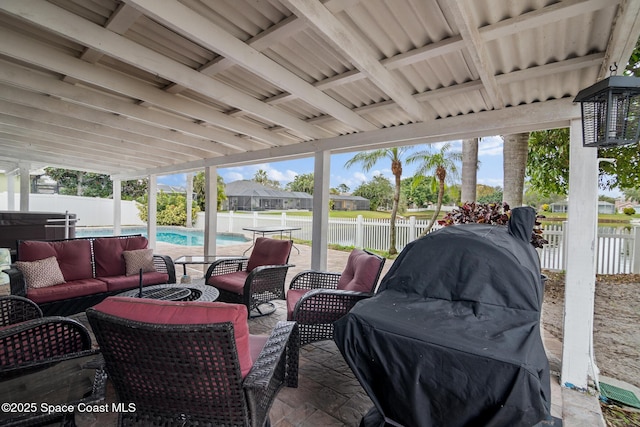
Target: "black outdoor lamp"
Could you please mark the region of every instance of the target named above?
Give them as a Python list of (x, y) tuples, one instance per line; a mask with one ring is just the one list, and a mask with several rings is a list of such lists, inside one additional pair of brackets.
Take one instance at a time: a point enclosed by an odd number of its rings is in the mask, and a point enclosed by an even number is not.
[[(606, 147), (636, 143), (640, 138), (640, 78), (636, 77), (613, 75), (579, 92), (573, 102), (581, 102), (583, 130), (583, 147)], [(616, 65), (611, 70), (615, 73)]]

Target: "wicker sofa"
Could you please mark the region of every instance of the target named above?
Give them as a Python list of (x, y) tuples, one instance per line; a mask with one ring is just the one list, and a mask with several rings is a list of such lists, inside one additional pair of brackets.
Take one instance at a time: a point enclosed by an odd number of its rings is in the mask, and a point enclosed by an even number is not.
[(79, 238), (49, 241), (26, 240), (18, 242), (16, 262), (6, 272), (10, 279), (11, 294), (29, 298), (39, 305), (45, 316), (57, 315), (65, 316), (81, 312), (98, 303), (107, 297), (139, 286), (139, 272), (142, 267), (142, 280), (143, 286), (167, 283), (175, 283), (175, 267), (171, 258), (167, 256), (155, 255), (147, 247), (148, 241), (144, 236), (138, 235), (128, 236)]

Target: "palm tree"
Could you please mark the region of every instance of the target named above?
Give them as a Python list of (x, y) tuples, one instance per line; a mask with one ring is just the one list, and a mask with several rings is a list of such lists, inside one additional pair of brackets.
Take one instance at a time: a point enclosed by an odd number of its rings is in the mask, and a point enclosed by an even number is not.
[(504, 145), (503, 148), (503, 173), (504, 179), (503, 202), (507, 203), (510, 207), (522, 206), (523, 198), (525, 173), (527, 164), (529, 133), (519, 133), (503, 136)]
[(268, 183), (269, 179), (266, 171), (262, 169), (258, 169), (255, 173), (253, 179), (253, 181), (257, 182), (264, 185), (268, 185)]
[(466, 139), (462, 141), (462, 174), (461, 197), (461, 203), (477, 201), (477, 190), (476, 186), (477, 182), (478, 158), (478, 138), (473, 138), (471, 139)]
[(419, 163), (419, 166), (414, 175), (414, 182), (418, 183), (433, 172), (438, 188), (437, 206), (433, 216), (427, 228), (422, 234), (424, 236), (430, 231), (436, 221), (441, 209), (443, 197), (445, 189), (445, 180), (455, 178), (458, 174), (458, 169), (457, 162), (462, 161), (462, 154), (459, 152), (451, 152), (451, 143), (446, 142), (438, 151), (434, 153), (429, 149), (417, 152), (407, 158), (407, 163)]
[(376, 163), (381, 159), (388, 158), (391, 162), (391, 169), (395, 179), (395, 185), (390, 223), (390, 243), (388, 252), (391, 256), (397, 254), (396, 243), (396, 227), (395, 225), (399, 202), (400, 194), (402, 170), (402, 158), (407, 149), (404, 147), (395, 147), (362, 152), (356, 154), (353, 158), (346, 162), (345, 166), (348, 168), (356, 164), (360, 164), (365, 172), (371, 170)]

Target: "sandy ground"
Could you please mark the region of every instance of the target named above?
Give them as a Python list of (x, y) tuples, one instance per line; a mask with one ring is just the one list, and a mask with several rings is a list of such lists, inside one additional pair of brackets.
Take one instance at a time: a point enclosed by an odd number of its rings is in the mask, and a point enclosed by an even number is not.
[[(640, 388), (640, 275), (598, 275), (596, 283), (595, 312), (594, 321), (594, 346), (596, 362), (602, 376), (614, 378), (631, 384)], [(553, 335), (562, 341), (563, 333), (564, 274), (545, 272), (549, 277), (545, 290), (545, 295), (543, 307), (543, 318), (544, 328)]]

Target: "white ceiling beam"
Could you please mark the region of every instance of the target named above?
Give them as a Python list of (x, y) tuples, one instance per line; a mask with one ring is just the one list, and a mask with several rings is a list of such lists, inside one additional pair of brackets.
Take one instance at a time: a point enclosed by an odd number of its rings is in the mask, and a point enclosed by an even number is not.
[[(24, 123), (29, 124), (29, 120), (25, 119), (16, 120), (15, 118), (0, 114), (0, 134), (7, 140), (11, 139), (21, 144), (29, 144), (48, 149), (50, 154), (59, 154), (60, 149), (69, 150), (69, 154), (73, 157), (85, 158), (85, 154), (89, 158), (88, 162), (94, 159), (105, 164), (121, 165), (134, 168), (157, 167), (166, 164), (167, 160), (153, 153), (141, 157), (140, 152), (130, 148), (114, 147), (103, 144), (88, 142), (79, 138), (72, 132), (67, 137), (64, 128), (43, 125), (39, 124), (32, 129), (25, 130), (19, 126)], [(41, 161), (47, 162), (46, 155)]]
[(134, 120), (127, 119), (126, 117), (89, 108), (52, 97), (31, 92), (13, 87), (0, 83), (0, 98), (12, 103), (52, 112), (72, 118), (140, 135), (146, 137), (150, 137), (168, 146), (174, 146), (170, 143), (177, 143), (175, 149), (198, 157), (209, 157), (213, 155), (228, 154), (240, 151), (227, 149), (221, 150), (219, 145), (210, 141), (192, 137), (170, 130), (156, 127)]
[(530, 79), (541, 78), (550, 75), (574, 71), (600, 65), (605, 57), (604, 53), (594, 53), (594, 54), (578, 57), (521, 70), (514, 71), (509, 73), (496, 76), (497, 83), (506, 84), (521, 81), (525, 81)]
[(186, 135), (219, 142), (209, 142), (216, 148), (206, 147), (206, 149), (223, 154), (228, 154), (233, 151), (256, 149), (256, 143), (236, 136), (230, 133), (199, 125), (195, 123), (164, 112), (121, 101), (112, 97), (78, 86), (65, 83), (52, 77), (45, 76), (9, 63), (0, 61), (0, 82), (32, 91), (44, 93), (96, 109), (125, 116), (159, 128), (178, 131)]
[(341, 52), (362, 72), (377, 86), (400, 106), (414, 121), (424, 121), (428, 119), (428, 114), (421, 104), (413, 98), (409, 87), (390, 73), (386, 68), (382, 66), (369, 46), (359, 41), (358, 37), (317, 0), (282, 0), (282, 2), (300, 18), (303, 19), (337, 50)]
[[(298, 33), (306, 28), (306, 23), (295, 15), (291, 15), (245, 42), (257, 51), (261, 52), (287, 38), (294, 37)], [(236, 64), (231, 59), (223, 57), (218, 57), (198, 69), (202, 73), (209, 76), (213, 76), (226, 70)], [(337, 13), (359, 2), (361, 0), (328, 0), (323, 4), (333, 13)], [(171, 93), (178, 93), (186, 89), (178, 84), (172, 83), (164, 89)], [(197, 13), (201, 8), (206, 7), (197, 1), (184, 2)], [(246, 114), (238, 109), (233, 115), (241, 116)], [(284, 93), (285, 98), (291, 94)]]
[(527, 30), (541, 27), (559, 21), (590, 13), (605, 8), (613, 6), (622, 0), (563, 0), (563, 1), (548, 5), (540, 9), (532, 11), (489, 25), (483, 27), (479, 29), (481, 35), (484, 41), (494, 40), (500, 38), (507, 37), (513, 34)]
[[(295, 15), (291, 15), (245, 42), (257, 51), (261, 52), (284, 39), (294, 37), (298, 33), (306, 28), (305, 21), (298, 19)], [(206, 75), (212, 76), (223, 71), (236, 64), (228, 58), (220, 57), (199, 68), (200, 72)], [(333, 13), (337, 13), (353, 5), (354, 1), (334, 0), (328, 0), (323, 4)], [(202, 5), (199, 1), (185, 2), (189, 7), (198, 12)], [(173, 86), (169, 89), (171, 93), (177, 93), (185, 88), (178, 85), (171, 85)]]
[[(506, 19), (497, 23), (485, 26), (479, 29), (480, 35), (485, 42), (503, 37), (507, 37), (525, 29), (532, 28), (562, 19), (567, 19), (582, 14), (608, 7), (619, 0), (570, 0), (550, 5), (538, 10), (526, 13), (513, 18)], [(391, 70), (459, 51), (465, 48), (466, 44), (461, 36), (457, 35), (446, 39), (386, 58), (380, 61), (382, 65)], [(368, 77), (356, 69), (313, 83), (315, 87), (322, 90), (332, 89), (345, 84), (364, 79)], [(274, 96), (264, 101), (270, 104), (275, 105), (295, 98), (295, 96), (289, 93)], [(238, 111), (234, 116), (240, 116), (245, 113)]]
[[(123, 167), (116, 164), (102, 164), (99, 162), (89, 164), (81, 159), (68, 156), (47, 156), (47, 160), (44, 164), (40, 158), (47, 153), (41, 153), (36, 150), (26, 153), (22, 153), (18, 150), (13, 150), (15, 143), (4, 141), (0, 136), (0, 146), (2, 146), (2, 152), (11, 156), (6, 158), (15, 159), (20, 159), (28, 162), (38, 168), (49, 167), (57, 167), (65, 169), (69, 169), (110, 175), (112, 170), (122, 170)], [(133, 167), (126, 169), (135, 170), (143, 170)]]
[(13, 58), (62, 74), (72, 76), (77, 79), (135, 99), (141, 99), (168, 111), (205, 122), (246, 135), (274, 146), (290, 144), (288, 140), (279, 135), (245, 121), (230, 117), (223, 113), (214, 110), (200, 103), (178, 96), (172, 95), (151, 86), (142, 84), (136, 79), (129, 77), (63, 54), (36, 42), (28, 40), (13, 32), (0, 27), (0, 53)]
[[(129, 6), (122, 2), (109, 18), (105, 26), (109, 30), (122, 35), (130, 28), (141, 15), (141, 13), (134, 8)], [(80, 57), (83, 60), (92, 63), (97, 63), (104, 54), (100, 51), (92, 48), (86, 48)], [(63, 80), (68, 81), (72, 83), (74, 79), (65, 77)]]
[(477, 71), (484, 86), (486, 92), (489, 98), (489, 109), (501, 109), (505, 107), (504, 101), (500, 90), (497, 83), (489, 55), (486, 49), (485, 44), (476, 25), (472, 21), (472, 19), (463, 0), (453, 0), (446, 3), (450, 10), (460, 34), (467, 45), (466, 51), (473, 62), (473, 66)]
[(156, 167), (159, 163), (142, 163), (134, 156), (124, 156), (117, 159), (113, 156), (106, 156), (104, 152), (98, 151), (85, 153), (81, 158), (78, 155), (77, 147), (67, 143), (48, 140), (45, 141), (37, 138), (18, 135), (8, 134), (4, 132), (0, 132), (0, 138), (3, 147), (2, 151), (4, 155), (29, 153), (33, 156), (28, 159), (41, 161), (45, 157), (47, 162), (51, 160), (78, 159), (75, 164), (80, 164), (84, 163), (83, 167), (106, 169), (121, 167), (133, 168), (134, 169), (144, 167)]
[[(113, 154), (101, 149), (86, 145), (76, 140), (65, 140), (61, 137), (49, 134), (34, 132), (27, 135), (22, 134), (5, 126), (0, 126), (0, 137), (18, 153), (22, 152), (34, 155), (30, 159), (36, 159), (45, 165), (56, 157), (67, 157), (71, 160), (76, 160), (80, 163), (84, 163), (83, 168), (98, 168), (111, 172), (121, 170), (138, 170), (158, 167), (167, 165), (166, 161), (162, 162), (145, 160), (141, 162), (140, 155)], [(0, 150), (3, 154), (8, 155), (8, 150)], [(75, 142), (75, 147), (70, 142)]]
[[(115, 154), (130, 150), (132, 154), (142, 151), (150, 159), (156, 158), (160, 161), (171, 161), (175, 159), (191, 159), (203, 157), (184, 153), (175, 145), (156, 141), (152, 138), (144, 137), (104, 126), (82, 121), (53, 113), (0, 101), (0, 115), (2, 119), (0, 123), (10, 125), (19, 121), (24, 121), (25, 131), (41, 131), (76, 138), (84, 144), (96, 143), (109, 147), (109, 151)], [(7, 122), (6, 116), (12, 117), (14, 122)]]
[(10, 14), (42, 27), (59, 35), (81, 44), (101, 51), (108, 55), (131, 65), (180, 84), (205, 96), (247, 111), (256, 116), (292, 130), (311, 139), (329, 136), (328, 132), (307, 123), (283, 111), (268, 105), (228, 85), (208, 77), (165, 56), (94, 24), (72, 13), (46, 2), (39, 3), (36, 9), (30, 3), (19, 0), (3, 0), (0, 4), (0, 9)]
[[(499, 84), (507, 84), (541, 77), (553, 74), (568, 72), (599, 65), (602, 61), (604, 57), (604, 53), (595, 53), (593, 54), (575, 58), (516, 71), (495, 77)], [(426, 105), (430, 102), (439, 99), (448, 98), (463, 94), (468, 94), (473, 90), (481, 91), (484, 86), (480, 80), (476, 80), (428, 91), (413, 96)], [(397, 105), (391, 101), (384, 101), (377, 103), (368, 105), (357, 108), (353, 110), (361, 114), (368, 112), (375, 112), (391, 108), (397, 108)], [(322, 124), (334, 119), (329, 116), (320, 116), (310, 119), (315, 123)]]
[(465, 115), (445, 118), (429, 122), (417, 123), (336, 137), (323, 140), (305, 142), (285, 147), (272, 148), (249, 153), (242, 153), (224, 157), (200, 160), (183, 164), (176, 169), (169, 167), (150, 169), (139, 175), (121, 174), (122, 180), (150, 174), (160, 175), (180, 172), (184, 170), (198, 169), (210, 166), (225, 167), (258, 163), (267, 159), (271, 161), (307, 157), (317, 152), (327, 150), (334, 152), (351, 152), (360, 150), (450, 141), (469, 138), (534, 131), (568, 126), (570, 121), (581, 116), (580, 106), (567, 99), (561, 99)]
[[(120, 4), (120, 5), (108, 20), (105, 27), (119, 34), (123, 34), (128, 28), (142, 14), (134, 9), (124, 4)], [(80, 59), (90, 63), (96, 63), (105, 55), (96, 49), (86, 48), (84, 52), (80, 55)], [(62, 80), (69, 83), (74, 84), (78, 82), (78, 80), (69, 76), (64, 76)]]
[(618, 70), (621, 76), (625, 68), (640, 36), (640, 1), (623, 0), (620, 4), (610, 39), (607, 45), (606, 58), (603, 62), (598, 76), (598, 80), (603, 79), (608, 76), (610, 72), (609, 68), (617, 64)]
[[(246, 42), (252, 48), (260, 52), (266, 49), (271, 45), (280, 42), (282, 39), (293, 36), (304, 29), (305, 25), (304, 21), (298, 19), (295, 15), (291, 16), (260, 33)], [(202, 66), (199, 71), (206, 75), (212, 76), (226, 70), (236, 64), (231, 59), (224, 57), (214, 59), (209, 63)]]
[(242, 67), (259, 76), (285, 91), (292, 93), (298, 98), (341, 121), (357, 130), (373, 130), (378, 128), (360, 116), (344, 105), (324, 93), (289, 70), (243, 42), (220, 27), (178, 2), (158, 2), (154, 0), (126, 0), (126, 1), (165, 26), (206, 48), (230, 59)]
[[(379, 62), (389, 70), (393, 70), (405, 66), (461, 50), (465, 47), (465, 43), (460, 36), (455, 36), (444, 40), (406, 52), (397, 55), (393, 57), (385, 59)], [(365, 74), (355, 69), (322, 80), (314, 83), (313, 86), (322, 90), (334, 89), (343, 85), (368, 78)], [(279, 94), (265, 100), (264, 102), (274, 105), (294, 99), (298, 96), (290, 93)], [(244, 115), (244, 112), (240, 111), (233, 116)], [(352, 111), (359, 111), (357, 108)]]

